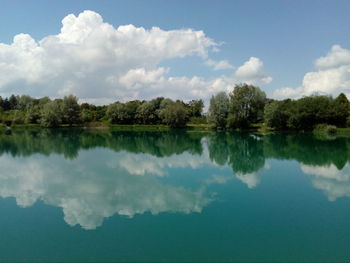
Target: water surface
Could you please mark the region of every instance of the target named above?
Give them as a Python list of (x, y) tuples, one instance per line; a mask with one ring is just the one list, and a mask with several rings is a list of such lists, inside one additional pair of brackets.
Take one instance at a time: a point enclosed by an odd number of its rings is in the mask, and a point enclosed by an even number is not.
[(142, 132), (100, 131), (75, 129), (65, 130), (19, 130), (0, 132), (0, 262), (145, 262), (149, 261), (176, 262), (343, 262), (350, 261), (350, 139), (337, 137), (318, 137), (311, 134), (273, 134), (264, 136), (251, 133)]

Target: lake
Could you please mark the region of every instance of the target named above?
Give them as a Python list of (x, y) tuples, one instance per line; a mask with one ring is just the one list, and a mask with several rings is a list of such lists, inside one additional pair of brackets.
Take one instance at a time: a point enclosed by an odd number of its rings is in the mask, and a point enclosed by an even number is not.
[(305, 133), (298, 134), (284, 133), (261, 135), (252, 133), (198, 132), (179, 132), (90, 130), (72, 128), (52, 130), (38, 129), (20, 129), (0, 132), (0, 262), (203, 262), (344, 262), (350, 260), (350, 139), (343, 137), (316, 136)]

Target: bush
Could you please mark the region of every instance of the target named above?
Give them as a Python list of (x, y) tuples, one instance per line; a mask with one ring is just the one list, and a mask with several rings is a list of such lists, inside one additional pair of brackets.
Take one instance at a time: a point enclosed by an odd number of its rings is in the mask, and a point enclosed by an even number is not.
[(350, 127), (350, 117), (347, 117), (346, 123), (346, 127)]
[(189, 119), (189, 123), (192, 124), (207, 124), (207, 118), (205, 117), (192, 117)]
[(175, 102), (166, 106), (163, 113), (163, 123), (167, 124), (168, 125), (172, 128), (180, 128), (185, 126), (188, 120), (188, 114), (187, 110), (183, 104), (179, 102)]
[(319, 124), (315, 126), (313, 132), (317, 134), (325, 134), (332, 135), (336, 134), (337, 130), (337, 127), (333, 125), (321, 124)]

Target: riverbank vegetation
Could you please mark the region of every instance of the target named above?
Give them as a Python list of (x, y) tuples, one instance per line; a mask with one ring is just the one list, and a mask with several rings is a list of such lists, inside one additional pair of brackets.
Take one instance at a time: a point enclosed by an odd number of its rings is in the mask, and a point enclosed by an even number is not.
[(153, 125), (162, 126), (166, 125), (171, 128), (180, 128), (185, 126), (188, 122), (192, 120), (196, 123), (205, 123), (206, 119), (203, 116), (203, 110), (204, 104), (202, 100), (192, 100), (187, 103), (179, 100), (175, 101), (170, 99), (161, 97), (148, 101), (141, 101), (137, 100), (124, 103), (118, 102), (109, 105), (101, 106), (86, 103), (78, 104), (78, 98), (72, 95), (59, 99), (52, 100), (47, 97), (37, 99), (26, 95), (18, 96), (13, 95), (8, 98), (0, 98), (0, 119), (3, 124), (7, 126), (18, 125), (39, 125), (43, 127), (76, 126), (100, 127), (114, 125)]
[(78, 104), (78, 98), (72, 95), (53, 100), (47, 97), (37, 99), (26, 95), (18, 96), (12, 95), (7, 98), (0, 97), (0, 121), (3, 126), (24, 125), (28, 126), (35, 125), (45, 127), (74, 126), (99, 127), (120, 126), (118, 127), (152, 126), (164, 128), (179, 128), (187, 126), (196, 129), (232, 130), (239, 129), (255, 129), (263, 127), (270, 130), (286, 130), (309, 131), (332, 133), (340, 127), (345, 128), (350, 126), (349, 110), (350, 111), (349, 101), (343, 93), (335, 98), (323, 95), (315, 95), (303, 97), (299, 99), (274, 100), (267, 98), (265, 93), (258, 87), (246, 84), (236, 85), (230, 94), (221, 92), (212, 96), (207, 113), (203, 114), (204, 104), (201, 99), (187, 102), (160, 97), (147, 101), (134, 100), (123, 103), (118, 101), (109, 105), (99, 106), (87, 103)]
[(273, 100), (267, 98), (264, 92), (257, 87), (250, 85), (244, 84), (235, 87), (233, 91), (229, 94), (221, 92), (211, 98), (208, 114), (208, 122), (213, 129), (245, 129), (250, 128), (259, 123), (270, 129), (277, 130), (287, 130), (308, 131), (316, 128), (316, 131), (328, 131), (333, 132), (336, 127), (348, 127), (350, 123), (349, 116), (350, 105), (346, 96), (342, 93), (335, 98), (323, 95), (315, 95), (303, 97), (299, 99)]

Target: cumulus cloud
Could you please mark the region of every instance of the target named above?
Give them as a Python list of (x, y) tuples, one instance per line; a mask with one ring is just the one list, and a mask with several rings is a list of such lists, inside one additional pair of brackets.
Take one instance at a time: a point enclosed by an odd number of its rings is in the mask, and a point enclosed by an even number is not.
[(296, 88), (284, 88), (276, 90), (273, 95), (277, 98), (285, 98), (289, 97), (294, 98), (316, 94), (321, 94), (337, 96), (341, 92), (345, 93), (350, 98), (350, 50), (343, 48), (338, 45), (334, 45), (326, 56), (319, 58), (315, 62), (316, 71), (306, 73), (303, 79), (301, 86)]
[(107, 103), (114, 100), (147, 99), (160, 95), (174, 98), (191, 99), (197, 96), (204, 99), (210, 96), (213, 92), (225, 90), (239, 82), (269, 83), (271, 79), (262, 74), (262, 62), (256, 58), (252, 58), (247, 62), (232, 76), (209, 79), (196, 76), (190, 77), (170, 77), (171, 70), (160, 67), (160, 63), (171, 59), (197, 56), (208, 62), (215, 69), (224, 69), (232, 68), (228, 61), (213, 61), (208, 58), (209, 51), (217, 50), (219, 45), (202, 31), (198, 31), (191, 29), (165, 30), (155, 27), (148, 29), (131, 25), (124, 25), (116, 28), (112, 25), (104, 22), (100, 15), (92, 11), (84, 11), (77, 16), (70, 14), (63, 19), (61, 31), (55, 35), (50, 35), (39, 41), (34, 40), (29, 34), (20, 34), (15, 36), (11, 44), (0, 43), (0, 94), (7, 95), (14, 93), (56, 97), (70, 94), (74, 94), (86, 101), (97, 103)]
[(223, 60), (217, 61), (210, 59), (209, 59), (204, 63), (208, 66), (213, 67), (213, 69), (217, 71), (218, 70), (222, 70), (231, 69), (235, 68), (226, 60)]
[(272, 81), (272, 77), (266, 75), (263, 71), (263, 63), (260, 59), (255, 57), (251, 57), (251, 58), (238, 68), (234, 75), (236, 79), (249, 84), (253, 84), (261, 82), (266, 84), (271, 82)]
[(350, 63), (350, 50), (345, 49), (338, 45), (334, 45), (333, 47), (332, 45), (331, 51), (324, 57), (322, 57), (316, 60), (315, 64), (317, 68), (322, 69), (326, 69), (333, 68), (345, 65), (349, 65)]
[(293, 88), (289, 87), (285, 87), (278, 89), (273, 92), (273, 97), (279, 99), (283, 99), (287, 98), (296, 99), (301, 97), (303, 93), (303, 91), (302, 87)]
[(231, 91), (233, 87), (233, 84), (231, 79), (224, 77), (208, 80), (195, 76), (191, 78), (185, 77), (165, 77), (163, 73), (167, 71), (162, 68), (148, 71), (143, 68), (129, 70), (125, 75), (118, 79), (114, 79), (114, 85), (116, 89), (124, 91), (124, 95), (129, 99), (136, 99), (141, 97), (152, 98), (159, 95), (172, 98), (179, 98), (179, 93), (182, 99), (187, 100), (197, 98), (207, 99), (211, 95), (221, 91)]

